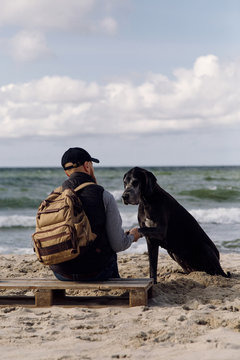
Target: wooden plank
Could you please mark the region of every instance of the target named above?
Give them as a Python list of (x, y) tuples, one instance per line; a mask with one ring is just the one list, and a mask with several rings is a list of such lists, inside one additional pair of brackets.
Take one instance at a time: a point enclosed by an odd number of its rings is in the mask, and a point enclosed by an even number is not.
[(6, 279), (4, 280), (0, 280), (0, 289), (9, 289), (20, 288), (29, 290), (42, 288), (59, 290), (70, 289), (80, 290), (83, 289), (87, 290), (96, 289), (110, 290), (115, 289), (135, 289), (142, 288), (149, 289), (153, 283), (151, 279), (132, 279), (132, 281), (127, 280), (123, 279), (122, 281), (111, 281), (113, 280), (102, 282), (85, 282), (81, 283), (77, 282), (67, 281), (62, 282), (57, 280), (41, 279), (29, 279), (25, 280), (21, 279)]
[(37, 289), (35, 292), (35, 305), (38, 307), (48, 307), (53, 305), (53, 291), (48, 289)]
[[(60, 302), (62, 303), (67, 302), (67, 296), (65, 296), (65, 290), (102, 290), (105, 292), (113, 290), (123, 290), (129, 292), (129, 306), (134, 306), (147, 305), (148, 301), (148, 295), (150, 295), (153, 282), (153, 280), (144, 278), (138, 279), (131, 279), (127, 278), (113, 279), (102, 282), (85, 282), (61, 281), (54, 279), (22, 279), (0, 279), (0, 289), (4, 289), (8, 290), (13, 289), (33, 290), (35, 294), (35, 305), (43, 307), (53, 305)], [(99, 299), (99, 296), (95, 297)]]
[(152, 279), (122, 279), (121, 281), (111, 280), (106, 281), (102, 282), (85, 282), (63, 281), (48, 279), (2, 279), (0, 282), (0, 289), (12, 289), (16, 288), (33, 289), (43, 288), (48, 289), (73, 289), (77, 290), (86, 289), (84, 290), (93, 289), (105, 290), (120, 289), (129, 289), (148, 288), (152, 286)]
[(145, 306), (148, 304), (148, 300), (147, 291), (144, 289), (139, 289), (137, 290), (131, 290), (129, 293), (129, 305), (130, 307), (139, 306)]

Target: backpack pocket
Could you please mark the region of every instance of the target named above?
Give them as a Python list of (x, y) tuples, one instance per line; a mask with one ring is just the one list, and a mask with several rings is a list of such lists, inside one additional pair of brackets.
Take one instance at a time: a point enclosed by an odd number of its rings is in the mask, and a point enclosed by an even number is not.
[[(65, 204), (60, 204), (54, 208), (53, 206), (52, 207), (48, 209), (44, 209), (43, 211), (38, 211), (37, 215), (38, 219), (38, 226), (42, 228), (51, 224), (58, 224), (65, 221), (68, 216), (69, 206)], [(52, 203), (51, 205), (55, 205), (55, 204)], [(61, 205), (63, 206), (58, 206)]]
[(80, 252), (79, 243), (76, 234), (76, 230), (70, 226), (66, 225), (61, 225), (63, 226), (58, 226), (49, 230), (35, 232), (32, 236), (35, 251), (40, 261), (46, 265), (52, 265), (71, 260), (78, 256)]

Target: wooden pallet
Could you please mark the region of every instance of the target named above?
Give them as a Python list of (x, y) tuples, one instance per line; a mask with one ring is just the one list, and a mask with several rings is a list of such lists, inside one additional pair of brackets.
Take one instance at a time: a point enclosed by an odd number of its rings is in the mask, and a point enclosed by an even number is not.
[[(65, 291), (70, 289), (73, 290), (100, 290), (106, 292), (114, 290), (122, 290), (130, 295), (127, 298), (129, 307), (144, 305), (148, 305), (148, 299), (151, 295), (153, 280), (144, 278), (138, 279), (129, 279), (122, 278), (118, 279), (114, 279), (102, 282), (83, 282), (63, 281), (48, 279), (0, 279), (0, 289), (10, 290), (11, 289), (31, 290), (34, 294), (34, 301), (33, 305), (37, 307), (48, 307), (54, 305), (72, 306), (83, 305), (90, 306), (92, 301), (94, 301), (93, 305), (114, 305), (113, 297), (100, 297), (95, 295), (94, 297), (82, 297), (77, 296), (71, 297), (66, 295)], [(18, 297), (11, 295), (0, 296), (0, 305), (17, 305), (17, 297), (20, 300), (20, 305), (28, 305), (31, 296)], [(115, 299), (123, 301), (124, 297), (120, 296), (115, 297)]]

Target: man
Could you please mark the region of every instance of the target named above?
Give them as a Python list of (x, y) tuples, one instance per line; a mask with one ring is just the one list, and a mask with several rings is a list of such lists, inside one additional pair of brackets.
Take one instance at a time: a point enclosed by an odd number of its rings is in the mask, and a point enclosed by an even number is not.
[(142, 235), (138, 232), (137, 228), (133, 228), (128, 232), (124, 233), (122, 226), (122, 220), (115, 200), (113, 196), (101, 186), (97, 185), (94, 173), (93, 162), (99, 163), (99, 160), (91, 157), (87, 151), (81, 148), (70, 148), (63, 154), (61, 163), (64, 170), (69, 179), (63, 183), (63, 189), (68, 188), (74, 189), (81, 184), (88, 182), (94, 182), (95, 184), (89, 185), (78, 191), (77, 194), (81, 200), (85, 212), (89, 220), (92, 231), (98, 236), (89, 246), (81, 248), (81, 252), (79, 256), (73, 260), (50, 266), (56, 277), (60, 280), (73, 280), (77, 281), (92, 280), (106, 280), (109, 278), (115, 278), (119, 277), (116, 253), (124, 250), (130, 247), (133, 242), (138, 240)]

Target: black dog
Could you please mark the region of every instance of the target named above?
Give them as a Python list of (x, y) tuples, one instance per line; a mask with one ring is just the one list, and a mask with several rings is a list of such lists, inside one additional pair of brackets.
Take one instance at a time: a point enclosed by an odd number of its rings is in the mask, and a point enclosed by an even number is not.
[(124, 176), (123, 180), (125, 189), (123, 193), (122, 198), (125, 204), (139, 205), (138, 212), (138, 219), (140, 227), (139, 231), (146, 237), (148, 249), (150, 270), (150, 275), (157, 283), (157, 273), (158, 251), (159, 246), (167, 250), (170, 256), (183, 268), (184, 272), (189, 273), (193, 271), (204, 271), (211, 275), (221, 275), (228, 278), (231, 275), (224, 273), (219, 262), (219, 252), (214, 244), (190, 213), (182, 206), (168, 193), (158, 185), (156, 177), (150, 172), (139, 167), (135, 167), (127, 172)]

